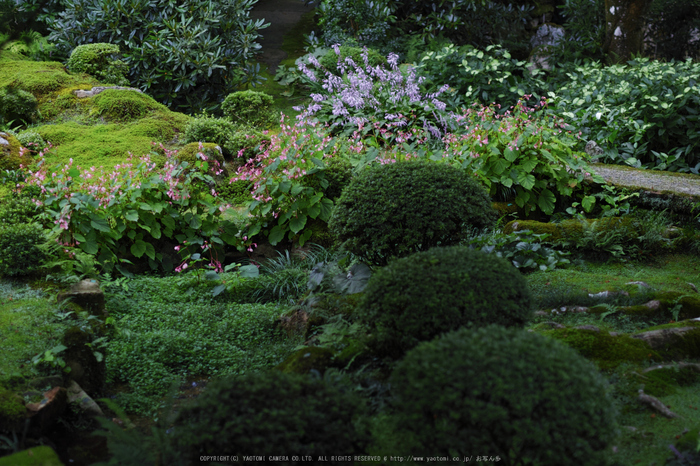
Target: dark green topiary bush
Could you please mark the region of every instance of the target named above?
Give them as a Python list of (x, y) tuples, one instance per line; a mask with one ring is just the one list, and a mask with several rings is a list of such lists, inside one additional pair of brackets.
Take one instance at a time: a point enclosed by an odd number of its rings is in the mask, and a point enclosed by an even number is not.
[(330, 230), (343, 241), (348, 241), (348, 250), (365, 259), (377, 264), (385, 264), (393, 257), (402, 257), (417, 251), (426, 250), (436, 246), (444, 246), (456, 244), (467, 237), (470, 227), (481, 229), (493, 226), (497, 217), (486, 192), (476, 180), (461, 170), (445, 164), (425, 162), (402, 162), (391, 164), (373, 166), (354, 178), (346, 188), (340, 198), (330, 221)]
[(221, 106), (223, 112), (225, 116), (235, 122), (253, 126), (268, 127), (277, 122), (278, 115), (273, 108), (274, 100), (271, 96), (263, 92), (248, 90), (231, 93), (227, 96)]
[(442, 333), (452, 331), (464, 326), (484, 326), (490, 324), (521, 327), (531, 319), (531, 296), (525, 279), (507, 260), (462, 246), (445, 248), (436, 248), (396, 260), (373, 274), (367, 285), (364, 296), (355, 314), (372, 329), (375, 350), (388, 356), (398, 358), (422, 341), (428, 341)]
[(290, 460), (280, 464), (292, 464), (291, 455), (335, 455), (339, 452), (362, 452), (365, 446), (365, 436), (353, 427), (353, 420), (358, 411), (357, 401), (316, 379), (300, 375), (272, 371), (263, 373), (252, 373), (239, 377), (230, 377), (214, 381), (194, 404), (183, 408), (175, 422), (173, 437), (176, 448), (185, 459), (197, 463), (201, 455), (209, 455), (215, 451), (226, 451), (228, 455), (239, 455), (239, 460), (243, 462), (243, 455), (290, 455)]
[(607, 389), (607, 383), (591, 363), (566, 346), (546, 337), (520, 330), (491, 326), (479, 329), (462, 329), (418, 346), (399, 363), (390, 377), (393, 395), (395, 436), (403, 441), (403, 454), (423, 454), (428, 450), (434, 455), (463, 457), (475, 454), (500, 457), (503, 465), (535, 464), (540, 466), (579, 465), (599, 466), (607, 463), (610, 452), (607, 447), (616, 436), (616, 413)]
[(0, 276), (26, 276), (37, 272), (46, 258), (46, 254), (39, 246), (46, 241), (43, 228), (38, 224), (19, 223), (7, 225), (0, 224)]

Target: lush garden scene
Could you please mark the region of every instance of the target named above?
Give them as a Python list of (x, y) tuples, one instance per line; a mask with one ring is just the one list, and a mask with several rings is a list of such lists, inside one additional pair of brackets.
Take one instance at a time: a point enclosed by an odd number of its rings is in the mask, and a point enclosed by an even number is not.
[(508, 465), (700, 465), (700, 2), (696, 0), (318, 0), (0, 0), (0, 466), (28, 465), (350, 464), (484, 463)]

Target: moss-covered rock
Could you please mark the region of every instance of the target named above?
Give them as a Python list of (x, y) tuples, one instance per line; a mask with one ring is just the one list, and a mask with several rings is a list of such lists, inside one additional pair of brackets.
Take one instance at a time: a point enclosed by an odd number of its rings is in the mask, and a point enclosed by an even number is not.
[(309, 374), (310, 371), (315, 370), (322, 374), (329, 367), (333, 366), (334, 356), (333, 351), (327, 348), (317, 347), (307, 347), (296, 351), (290, 355), (287, 359), (277, 366), (277, 369), (283, 372), (288, 373)]
[(26, 409), (22, 397), (0, 386), (0, 432), (9, 432), (13, 431), (17, 432), (22, 430), (26, 416)]
[[(0, 171), (11, 170), (17, 170), (23, 162), (22, 158), (20, 156), (20, 149), (21, 145), (17, 138), (8, 133), (0, 132)], [(26, 165), (30, 161), (28, 158), (28, 161), (23, 163)]]
[(508, 234), (518, 231), (529, 230), (536, 234), (548, 234), (547, 240), (553, 242), (578, 242), (583, 235), (587, 224), (589, 228), (594, 228), (599, 231), (611, 231), (613, 230), (626, 232), (627, 239), (631, 240), (637, 237), (639, 232), (632, 218), (628, 217), (605, 217), (607, 218), (578, 220), (574, 219), (566, 220), (560, 223), (548, 223), (531, 220), (515, 220), (508, 223), (504, 228), (504, 233)]
[(0, 466), (64, 466), (57, 454), (52, 448), (46, 445), (43, 445), (11, 454), (11, 455), (0, 458)]
[(700, 322), (694, 321), (685, 321), (665, 326), (658, 326), (633, 335), (634, 339), (642, 341), (657, 352), (661, 356), (662, 360), (680, 360), (688, 358), (700, 358)]
[(660, 354), (653, 350), (644, 342), (625, 335), (613, 336), (608, 333), (582, 329), (565, 328), (567, 329), (555, 329), (542, 331), (542, 333), (558, 340), (577, 350), (581, 355), (594, 362), (603, 370), (612, 369), (624, 363), (639, 363), (649, 361), (660, 361), (664, 359)]
[(13, 88), (0, 89), (0, 121), (4, 121), (8, 123), (13, 120), (16, 125), (22, 121), (30, 123), (35, 119), (38, 102), (34, 96), (30, 93), (21, 89)]

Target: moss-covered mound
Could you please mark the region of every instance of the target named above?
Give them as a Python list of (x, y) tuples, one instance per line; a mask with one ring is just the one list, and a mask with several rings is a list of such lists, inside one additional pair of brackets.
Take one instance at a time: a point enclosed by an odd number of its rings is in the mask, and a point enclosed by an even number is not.
[(26, 415), (26, 410), (24, 402), (21, 397), (6, 389), (0, 386), (0, 433), (5, 433), (13, 431), (20, 431), (23, 426)]
[(612, 369), (624, 363), (638, 363), (663, 360), (662, 356), (651, 348), (645, 342), (623, 335), (613, 336), (606, 332), (600, 332), (584, 329), (567, 328), (543, 331), (542, 333), (558, 340), (578, 351), (584, 357), (598, 364), (601, 369)]
[(156, 111), (167, 112), (167, 108), (149, 96), (136, 91), (128, 90), (107, 89), (93, 98), (94, 110), (97, 114), (110, 121), (121, 122), (126, 122), (141, 118)]
[(22, 163), (26, 165), (30, 162), (29, 158), (25, 163), (20, 157), (20, 148), (21, 146), (18, 140), (11, 134), (4, 132), (0, 132), (0, 152), (0, 171), (11, 170), (17, 170)]

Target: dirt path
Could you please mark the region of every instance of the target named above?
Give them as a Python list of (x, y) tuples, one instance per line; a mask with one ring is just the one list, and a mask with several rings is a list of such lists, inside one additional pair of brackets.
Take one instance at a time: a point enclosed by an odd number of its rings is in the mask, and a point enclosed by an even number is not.
[(695, 200), (700, 200), (700, 176), (692, 174), (683, 174), (671, 172), (635, 169), (630, 167), (615, 165), (593, 164), (591, 169), (610, 184), (631, 189), (649, 191), (653, 193), (667, 193), (692, 197)]
[(280, 62), (286, 58), (287, 54), (281, 48), (283, 41), (283, 36), (291, 30), (300, 20), (303, 14), (311, 10), (312, 6), (304, 6), (304, 0), (259, 0), (250, 14), (251, 18), (256, 19), (260, 19), (264, 18), (266, 22), (272, 23), (269, 27), (261, 30), (262, 37), (259, 41), (262, 46), (262, 53), (259, 57), (259, 62), (268, 66), (270, 74), (274, 75)]

